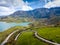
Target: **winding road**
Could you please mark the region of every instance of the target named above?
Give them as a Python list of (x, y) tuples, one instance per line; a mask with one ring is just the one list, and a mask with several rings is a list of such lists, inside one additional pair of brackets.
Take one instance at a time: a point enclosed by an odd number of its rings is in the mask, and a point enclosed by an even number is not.
[(8, 42), (9, 38), (15, 33), (19, 31), (20, 30), (17, 30), (8, 35), (8, 37), (0, 44), (3, 45)]
[(16, 41), (21, 33), (20, 33), (15, 37), (15, 41)]
[[(55, 45), (60, 45), (59, 43), (56, 43), (45, 39), (37, 35), (39, 34), (35, 31), (33, 29), (32, 32), (34, 32), (35, 37), (39, 39), (40, 40), (42, 40), (44, 42)], [(8, 35), (8, 37), (0, 44), (3, 45), (8, 42), (9, 38), (15, 33), (19, 31), (20, 30), (17, 30)], [(18, 38), (18, 37), (21, 33), (22, 32), (27, 30), (23, 30), (19, 33), (18, 34), (15, 38), (15, 42)]]
[(35, 31), (34, 30), (35, 34), (34, 32), (35, 36), (36, 37), (41, 40), (47, 43), (55, 45), (60, 45), (60, 44), (50, 41), (40, 37), (39, 35), (38, 37), (38, 33)]

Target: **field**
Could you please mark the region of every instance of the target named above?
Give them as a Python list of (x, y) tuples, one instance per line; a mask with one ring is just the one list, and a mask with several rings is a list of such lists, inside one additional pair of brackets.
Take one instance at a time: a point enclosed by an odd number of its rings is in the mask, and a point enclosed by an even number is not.
[(46, 27), (44, 28), (40, 28), (36, 30), (38, 33), (38, 35), (44, 38), (54, 42), (60, 43), (60, 27)]
[(0, 43), (12, 32), (16, 30), (21, 30), (25, 29), (25, 27), (15, 26), (17, 27), (13, 27), (3, 32), (0, 32)]
[[(45, 39), (52, 41), (52, 42), (60, 43), (60, 27), (40, 27), (40, 28), (34, 28), (32, 27), (32, 28), (26, 28), (27, 31), (22, 32), (22, 34), (19, 35), (18, 39), (16, 41), (12, 41), (12, 40), (14, 40), (14, 37), (18, 34), (18, 32), (11, 36), (10, 39), (8, 40), (9, 43), (6, 44), (6, 45), (13, 45), (14, 44), (14, 45), (51, 45), (51, 44), (46, 43), (38, 39), (34, 36), (34, 32), (30, 30), (33, 30), (35, 31), (38, 32), (38, 34), (41, 37)], [(25, 29), (25, 27), (20, 27), (18, 26), (18, 27), (14, 27), (14, 28), (9, 29), (3, 32), (0, 32), (0, 44), (8, 35), (15, 30), (19, 29), (19, 30), (24, 30)], [(9, 42), (9, 41), (12, 41), (12, 42)], [(10, 44), (11, 43), (11, 44)]]
[(23, 32), (19, 37), (16, 43), (16, 45), (48, 45), (46, 43), (42, 42), (43, 41), (36, 39), (38, 38), (35, 38), (33, 34), (35, 34), (33, 32), (29, 31), (25, 32)]

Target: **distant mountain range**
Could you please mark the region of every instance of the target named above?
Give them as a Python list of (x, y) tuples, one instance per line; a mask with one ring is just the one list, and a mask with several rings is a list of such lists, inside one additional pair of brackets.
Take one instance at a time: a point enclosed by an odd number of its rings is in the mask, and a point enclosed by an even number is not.
[(45, 8), (41, 8), (30, 11), (17, 11), (14, 13), (9, 16), (17, 17), (15, 16), (22, 17), (27, 17), (40, 18), (50, 18), (50, 16), (55, 15), (56, 16), (60, 16), (60, 7), (54, 7), (56, 8), (51, 8), (49, 9)]
[(39, 8), (34, 10), (28, 11), (17, 11), (10, 15), (8, 16), (15, 17), (27, 17), (31, 18), (29, 17), (38, 18), (49, 18), (54, 15), (55, 16), (60, 16), (60, 7), (55, 7), (53, 8), (48, 9), (46, 8)]

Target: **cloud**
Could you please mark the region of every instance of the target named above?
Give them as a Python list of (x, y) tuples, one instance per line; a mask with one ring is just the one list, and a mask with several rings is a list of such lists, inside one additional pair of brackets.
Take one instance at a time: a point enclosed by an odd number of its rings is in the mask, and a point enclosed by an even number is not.
[(32, 10), (32, 7), (28, 6), (28, 4), (27, 4), (22, 0), (17, 1), (19, 0), (14, 0), (17, 2), (13, 2), (16, 4), (14, 5), (16, 9), (18, 8), (20, 10), (25, 10), (23, 11)]
[(24, 5), (23, 5), (21, 9), (25, 11), (32, 10), (33, 10), (30, 6)]
[(29, 11), (27, 10), (32, 10), (32, 7), (28, 6), (28, 4), (27, 4), (22, 0), (1, 0), (0, 3), (1, 4), (0, 7), (0, 16), (1, 16), (5, 15), (3, 16), (9, 15), (13, 13), (18, 10)]
[(56, 7), (60, 7), (60, 0), (55, 0), (51, 2), (49, 2), (45, 5), (43, 6), (46, 8)]
[(6, 1), (0, 1), (0, 4), (6, 4)]
[(10, 14), (14, 12), (14, 9), (9, 8), (1, 6), (0, 7), (0, 16), (5, 16)]

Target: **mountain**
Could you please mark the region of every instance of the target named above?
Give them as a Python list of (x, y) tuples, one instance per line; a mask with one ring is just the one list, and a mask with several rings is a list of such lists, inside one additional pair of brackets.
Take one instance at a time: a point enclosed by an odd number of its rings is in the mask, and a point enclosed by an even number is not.
[(50, 15), (53, 14), (57, 16), (60, 16), (60, 7), (53, 7), (55, 8), (50, 8), (49, 11), (50, 11)]
[(56, 7), (48, 9), (46, 8), (41, 8), (29, 11), (17, 11), (10, 15), (10, 16), (15, 17), (27, 17), (31, 18), (29, 17), (38, 18), (49, 18), (54, 15), (56, 16), (60, 16), (60, 7)]
[(0, 16), (0, 21), (13, 22), (24, 22), (28, 21), (33, 22), (38, 21), (39, 23), (42, 22), (40, 23), (51, 24), (55, 24), (53, 25), (57, 24), (56, 25), (59, 23), (60, 25), (60, 7), (55, 7), (53, 8), (49, 8), (51, 9), (45, 8), (39, 8), (34, 10), (26, 11), (20, 11), (22, 10), (18, 11), (17, 11), (12, 14), (8, 16)]
[(25, 17), (32, 18), (36, 18), (34, 19), (39, 18), (37, 19), (42, 18), (49, 18), (55, 16), (60, 16), (60, 7), (56, 7), (52, 8), (49, 8), (51, 9), (45, 8), (39, 8), (34, 10), (26, 11), (20, 11), (22, 10), (18, 11), (17, 11), (10, 15), (9, 16), (0, 16), (0, 18), (4, 18), (5, 17), (5, 18), (10, 17), (10, 16), (15, 18), (18, 17), (27, 18)]
[(48, 15), (47, 11), (48, 13), (48, 9), (44, 8), (38, 8), (40, 9), (36, 9), (31, 11), (17, 11), (9, 16), (17, 17), (15, 16), (22, 17), (28, 17), (39, 18), (48, 17), (47, 13)]

